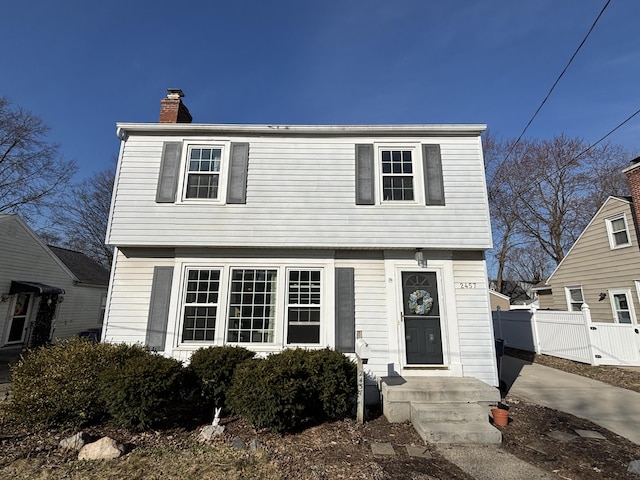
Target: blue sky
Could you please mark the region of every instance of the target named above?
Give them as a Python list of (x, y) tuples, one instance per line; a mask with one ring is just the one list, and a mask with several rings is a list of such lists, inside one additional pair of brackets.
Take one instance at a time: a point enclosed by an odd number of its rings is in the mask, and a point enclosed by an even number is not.
[[(437, 123), (485, 123), (500, 136), (511, 139), (518, 136), (589, 29), (607, 0), (322, 0), (143, 1), (11, 0), (3, 3), (1, 45), (3, 69), (0, 78), (0, 95), (40, 116), (51, 127), (50, 140), (59, 143), (65, 157), (79, 161), (78, 180), (106, 168), (118, 151), (115, 122), (157, 122), (160, 102), (168, 87), (183, 89), (195, 123), (360, 124)], [(637, 32), (640, 4), (638, 0), (612, 0), (600, 21), (526, 135), (543, 139), (562, 133), (593, 143), (640, 107), (640, 36)], [(608, 139), (637, 152), (640, 145), (640, 114)]]

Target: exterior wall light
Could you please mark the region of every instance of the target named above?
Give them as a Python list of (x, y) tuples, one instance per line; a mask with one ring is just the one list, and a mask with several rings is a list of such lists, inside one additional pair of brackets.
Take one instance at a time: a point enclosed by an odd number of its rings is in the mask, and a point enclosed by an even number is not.
[(420, 249), (416, 249), (414, 257), (420, 268), (426, 268), (427, 266), (427, 262), (425, 258), (424, 259), (424, 254), (422, 250)]

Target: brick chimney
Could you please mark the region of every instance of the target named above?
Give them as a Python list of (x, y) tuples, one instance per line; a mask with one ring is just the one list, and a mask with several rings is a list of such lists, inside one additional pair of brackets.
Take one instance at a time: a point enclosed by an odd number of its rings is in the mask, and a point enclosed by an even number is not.
[(192, 117), (187, 107), (183, 104), (181, 98), (185, 96), (181, 89), (168, 89), (166, 98), (161, 99), (161, 105), (159, 123), (192, 123)]
[(640, 156), (631, 161), (632, 165), (623, 170), (627, 177), (627, 180), (629, 184), (633, 203), (633, 209), (637, 226), (640, 222)]

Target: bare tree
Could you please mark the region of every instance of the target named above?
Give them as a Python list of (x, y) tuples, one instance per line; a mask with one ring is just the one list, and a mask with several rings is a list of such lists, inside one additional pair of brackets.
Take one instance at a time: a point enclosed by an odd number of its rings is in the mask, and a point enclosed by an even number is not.
[[(495, 254), (500, 281), (506, 273), (521, 276), (515, 279), (535, 281), (544, 279), (559, 264), (597, 210), (609, 195), (623, 195), (628, 193), (628, 187), (622, 173), (631, 155), (621, 147), (607, 143), (590, 148), (581, 140), (559, 135), (550, 140), (522, 140), (513, 149), (513, 142), (498, 142), (490, 136), (484, 142), (489, 158), (487, 165), (487, 179), (494, 234)], [(506, 151), (511, 151), (509, 158), (504, 160)]]
[(30, 112), (11, 104), (7, 98), (0, 96), (0, 213), (19, 213), (24, 219), (33, 221), (44, 216), (46, 210), (54, 205), (57, 195), (64, 191), (76, 170), (75, 162), (62, 159), (57, 145), (46, 140), (49, 129), (40, 118)]
[(106, 268), (110, 269), (113, 256), (113, 249), (105, 244), (105, 238), (108, 221), (112, 191), (115, 175), (115, 160), (114, 165), (107, 169), (99, 172), (72, 187), (70, 192), (63, 204), (63, 212), (61, 226), (65, 246), (81, 252), (98, 262)]

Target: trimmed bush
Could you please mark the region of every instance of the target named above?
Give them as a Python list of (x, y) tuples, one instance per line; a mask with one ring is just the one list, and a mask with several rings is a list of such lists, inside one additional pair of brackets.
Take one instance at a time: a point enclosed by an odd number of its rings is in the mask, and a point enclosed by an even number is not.
[(107, 411), (117, 424), (127, 427), (137, 429), (145, 429), (169, 417), (169, 408), (177, 406), (182, 396), (182, 389), (185, 379), (185, 370), (180, 361), (155, 354), (150, 354), (145, 356), (130, 358), (121, 366), (115, 365), (108, 368), (100, 375), (99, 388), (101, 401), (106, 405)]
[(300, 349), (289, 349), (279, 353), (270, 355), (265, 359), (255, 359), (239, 365), (234, 376), (232, 385), (227, 394), (227, 403), (234, 412), (242, 416), (256, 428), (268, 428), (276, 432), (290, 431), (300, 427), (305, 421), (343, 418), (349, 414), (352, 408), (354, 395), (357, 387), (356, 382), (355, 365), (341, 353), (330, 350), (311, 351)]
[(256, 428), (268, 428), (276, 432), (282, 432), (299, 427), (309, 414), (311, 397), (310, 381), (305, 362), (306, 351), (297, 349), (270, 355), (265, 359), (254, 359), (237, 366), (232, 385), (227, 394), (227, 403), (232, 411), (240, 415)]
[(311, 382), (321, 410), (324, 417), (330, 419), (343, 419), (351, 413), (354, 403), (354, 399), (357, 393), (357, 365), (342, 353), (327, 348), (322, 350), (310, 351), (307, 361), (307, 365), (311, 378)]
[(62, 341), (53, 346), (37, 348), (28, 352), (13, 366), (11, 375), (13, 399), (10, 406), (11, 412), (16, 420), (27, 426), (41, 428), (53, 426), (65, 426), (76, 427), (91, 423), (104, 417), (106, 410), (98, 395), (98, 376), (110, 365), (119, 365), (129, 358), (148, 355), (142, 346), (98, 344), (77, 337)]
[(255, 354), (243, 347), (227, 346), (217, 346), (197, 349), (191, 357), (189, 368), (196, 376), (208, 407), (218, 407), (226, 409), (226, 394), (231, 384), (236, 367), (243, 362), (252, 358)]

